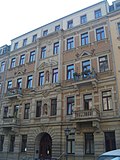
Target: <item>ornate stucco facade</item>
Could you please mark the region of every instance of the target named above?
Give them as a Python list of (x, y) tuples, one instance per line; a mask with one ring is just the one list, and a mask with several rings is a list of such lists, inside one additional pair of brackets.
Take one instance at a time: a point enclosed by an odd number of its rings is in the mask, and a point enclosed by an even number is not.
[[(0, 65), (1, 65), (0, 80), (0, 160), (21, 160), (25, 158), (28, 159), (49, 159), (54, 158), (59, 159), (92, 160), (96, 160), (99, 154), (109, 150), (120, 148), (120, 75), (120, 67), (119, 63), (120, 55), (120, 48), (119, 44), (120, 30), (119, 26), (120, 22), (120, 13), (118, 9), (119, 7), (120, 1), (118, 0), (111, 6), (105, 1), (100, 2), (82, 10), (81, 10), (36, 29), (11, 40), (11, 46), (6, 45), (0, 48)], [(118, 8), (114, 8), (116, 4)], [(4, 47), (6, 49), (3, 53)]]

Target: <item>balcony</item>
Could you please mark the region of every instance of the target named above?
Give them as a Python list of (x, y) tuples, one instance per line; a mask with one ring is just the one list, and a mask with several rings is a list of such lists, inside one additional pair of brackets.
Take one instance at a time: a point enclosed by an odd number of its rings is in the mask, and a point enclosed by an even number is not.
[(73, 119), (78, 121), (79, 122), (89, 121), (98, 120), (98, 122), (100, 118), (100, 114), (99, 111), (95, 108), (88, 110), (82, 110), (74, 111), (73, 114)]
[(18, 99), (22, 97), (22, 89), (18, 88), (11, 88), (7, 90), (6, 95), (9, 99)]
[(79, 86), (79, 85), (83, 84), (81, 85), (85, 84), (86, 86), (86, 83), (90, 83), (94, 85), (97, 83), (97, 74), (93, 68), (92, 70), (84, 71), (86, 72), (81, 72), (80, 74), (76, 72), (73, 74), (74, 79), (73, 79), (75, 84)]

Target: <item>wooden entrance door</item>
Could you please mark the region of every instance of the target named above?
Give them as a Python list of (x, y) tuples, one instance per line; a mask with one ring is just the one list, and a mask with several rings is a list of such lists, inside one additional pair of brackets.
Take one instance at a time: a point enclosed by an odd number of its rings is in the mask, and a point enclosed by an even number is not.
[(41, 139), (40, 144), (40, 153), (39, 151), (40, 155), (39, 153), (39, 158), (45, 160), (46, 159), (50, 159), (52, 156), (52, 140), (49, 134), (45, 133), (44, 133)]

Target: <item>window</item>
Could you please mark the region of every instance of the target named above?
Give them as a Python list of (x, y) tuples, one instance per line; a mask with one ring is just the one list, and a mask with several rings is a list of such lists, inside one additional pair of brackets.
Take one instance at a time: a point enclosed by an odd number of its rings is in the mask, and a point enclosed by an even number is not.
[(3, 151), (4, 137), (4, 135), (0, 135), (0, 151)]
[(87, 32), (83, 34), (81, 34), (81, 45), (87, 45), (88, 43), (88, 32)]
[(44, 85), (44, 72), (40, 72), (39, 75), (39, 84), (40, 86)]
[(102, 95), (103, 109), (104, 111), (109, 110), (113, 109), (112, 108), (112, 100), (111, 91), (105, 91), (101, 93), (103, 94)]
[(17, 79), (17, 88), (21, 89), (22, 87), (22, 78), (18, 78), (20, 79)]
[(6, 106), (2, 109), (4, 109), (3, 112), (3, 118), (6, 118), (8, 115), (8, 106)]
[(51, 99), (51, 116), (55, 116), (57, 113), (57, 98), (53, 99)]
[(68, 65), (67, 68), (67, 79), (70, 80), (68, 79), (73, 79), (74, 67), (73, 63), (72, 65)]
[(4, 72), (5, 68), (5, 62), (1, 62), (1, 72)]
[(94, 12), (95, 14), (95, 19), (97, 19), (101, 17), (102, 17), (101, 9), (99, 9)]
[(18, 43), (17, 41), (14, 45), (14, 50), (18, 49)]
[(53, 83), (57, 83), (58, 81), (58, 68), (54, 69), (53, 70), (52, 81)]
[(59, 31), (60, 29), (60, 25), (56, 25), (58, 26), (55, 26), (55, 31)]
[(116, 4), (116, 9), (120, 9), (120, 2), (119, 2), (117, 3)]
[(26, 103), (28, 104), (25, 104), (24, 115), (24, 119), (29, 119), (30, 106), (30, 103)]
[(42, 101), (37, 101), (36, 104), (36, 117), (40, 117), (41, 115), (41, 113)]
[(19, 105), (15, 105), (14, 107), (14, 111), (13, 114), (16, 119), (18, 115), (18, 113)]
[(68, 29), (73, 28), (73, 20), (71, 20), (67, 22), (67, 27)]
[(107, 55), (105, 56), (99, 57), (99, 71), (102, 72), (108, 71), (108, 62)]
[(27, 146), (27, 135), (22, 135), (22, 139), (21, 148), (21, 152), (26, 152)]
[(84, 96), (84, 108), (85, 110), (89, 110), (92, 109), (92, 94), (87, 94), (85, 95)]
[(94, 137), (93, 133), (85, 133), (85, 154), (94, 154)]
[(118, 23), (118, 31), (120, 37), (120, 23)]
[(33, 34), (32, 42), (36, 42), (37, 38), (37, 34), (35, 34), (34, 36)]
[(68, 148), (67, 153), (70, 154), (75, 154), (75, 134), (74, 133), (70, 133), (67, 137), (67, 150)]
[(82, 64), (82, 72), (83, 78), (87, 78), (89, 76), (90, 70), (90, 60), (85, 60), (87, 61), (83, 61)]
[(48, 30), (44, 30), (46, 31), (43, 31), (43, 36), (47, 36), (48, 34)]
[(102, 27), (97, 29), (96, 30), (96, 40), (99, 41), (105, 39), (105, 37), (104, 28)]
[(67, 97), (67, 115), (72, 115), (74, 104), (74, 96), (70, 97)]
[(16, 58), (12, 58), (11, 63), (11, 68), (14, 68), (15, 66)]
[(2, 89), (2, 84), (0, 82), (0, 94)]
[(23, 47), (27, 45), (27, 39), (26, 37), (23, 41)]
[(24, 54), (20, 56), (20, 65), (23, 65), (25, 62), (25, 54)]
[(33, 76), (31, 74), (29, 77), (28, 75), (27, 82), (27, 88), (32, 88), (32, 86)]
[(80, 17), (80, 21), (82, 25), (83, 24), (87, 23), (87, 17), (88, 16), (84, 15)]
[(29, 62), (34, 62), (35, 60), (35, 51), (31, 51), (33, 52), (30, 52), (30, 57)]
[(115, 134), (115, 132), (113, 131), (109, 132), (105, 132), (104, 135), (105, 133), (105, 146), (106, 152), (109, 151), (117, 149), (116, 148)]
[(67, 40), (67, 50), (69, 50), (73, 48), (74, 48), (74, 38), (72, 37), (68, 39)]
[(12, 88), (12, 81), (10, 81), (12, 80), (8, 81), (7, 89), (8, 87), (8, 89)]
[(11, 135), (10, 138), (10, 146), (9, 150), (10, 152), (14, 152), (15, 140), (15, 135)]
[(53, 54), (56, 55), (59, 53), (59, 42), (55, 42), (57, 43), (54, 43)]
[(46, 47), (42, 47), (41, 50), (41, 57), (42, 59), (46, 58)]

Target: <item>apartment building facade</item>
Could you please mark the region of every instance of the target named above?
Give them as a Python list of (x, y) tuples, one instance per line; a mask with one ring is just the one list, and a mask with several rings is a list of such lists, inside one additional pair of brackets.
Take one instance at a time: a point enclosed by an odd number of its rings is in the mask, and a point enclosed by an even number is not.
[[(113, 6), (110, 7), (106, 0), (94, 5), (74, 13), (43, 26), (11, 40), (11, 44), (9, 52), (1, 57), (0, 56), (1, 71), (3, 67), (5, 69), (0, 73), (1, 94), (0, 111), (0, 160), (7, 160), (38, 159), (51, 159), (49, 158), (84, 160), (93, 160), (97, 159), (98, 155), (105, 151), (120, 148), (120, 107), (118, 94), (120, 90), (118, 90), (119, 78), (116, 73), (115, 66), (119, 58), (119, 46), (117, 49), (117, 57), (114, 56), (116, 51), (113, 46), (114, 36), (115, 36), (113, 28), (110, 24), (112, 15), (116, 17), (118, 25), (120, 21), (119, 15), (120, 17), (119, 11), (113, 11)], [(116, 22), (112, 25), (115, 27)], [(118, 0), (115, 4), (119, 4)]]

